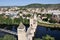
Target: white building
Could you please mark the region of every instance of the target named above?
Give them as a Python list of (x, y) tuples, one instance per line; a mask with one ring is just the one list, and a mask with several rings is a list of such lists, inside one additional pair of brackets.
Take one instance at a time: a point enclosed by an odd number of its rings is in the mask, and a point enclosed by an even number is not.
[(48, 10), (49, 15), (50, 14), (54, 13), (52, 14), (57, 14), (55, 13), (59, 14), (60, 12), (60, 10)]

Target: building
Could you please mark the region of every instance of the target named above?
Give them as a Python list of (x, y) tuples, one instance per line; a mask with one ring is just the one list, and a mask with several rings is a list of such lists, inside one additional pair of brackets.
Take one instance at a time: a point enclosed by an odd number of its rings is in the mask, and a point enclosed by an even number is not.
[(60, 13), (53, 13), (52, 15), (52, 19), (58, 21), (56, 22), (60, 23)]

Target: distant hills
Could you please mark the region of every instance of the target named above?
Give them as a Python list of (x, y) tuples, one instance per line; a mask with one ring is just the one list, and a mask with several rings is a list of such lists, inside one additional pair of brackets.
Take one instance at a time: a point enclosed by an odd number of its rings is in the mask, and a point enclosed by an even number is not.
[[(43, 4), (33, 3), (35, 4), (31, 4), (24, 6), (18, 6), (17, 7), (25, 8), (41, 8), (42, 7), (47, 8), (51, 8), (60, 9), (60, 3), (58, 4)], [(12, 7), (16, 7), (17, 6), (14, 6), (0, 6), (0, 8), (3, 7), (9, 7), (7, 8)]]
[(38, 8), (43, 7), (47, 8), (48, 7), (60, 7), (60, 4), (31, 4), (24, 6), (27, 7), (33, 7)]
[(47, 8), (58, 9), (60, 9), (60, 4), (39, 4), (35, 3), (37, 4), (31, 4), (24, 6), (20, 6), (18, 7), (29, 8), (43, 8), (41, 7)]

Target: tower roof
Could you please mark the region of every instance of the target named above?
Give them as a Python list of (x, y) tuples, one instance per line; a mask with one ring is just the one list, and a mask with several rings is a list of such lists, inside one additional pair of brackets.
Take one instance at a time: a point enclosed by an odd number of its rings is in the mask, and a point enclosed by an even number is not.
[(22, 29), (24, 29), (26, 27), (22, 24), (24, 23), (20, 23), (19, 27), (17, 28)]

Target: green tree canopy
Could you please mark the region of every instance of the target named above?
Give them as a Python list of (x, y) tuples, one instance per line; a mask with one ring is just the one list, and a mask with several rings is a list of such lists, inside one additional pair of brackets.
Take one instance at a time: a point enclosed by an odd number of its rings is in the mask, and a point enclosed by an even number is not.
[(14, 36), (10, 35), (5, 35), (3, 38), (3, 40), (17, 40)]
[(45, 35), (47, 36), (43, 36), (42, 39), (43, 40), (55, 40), (54, 37), (49, 36), (51, 35)]

